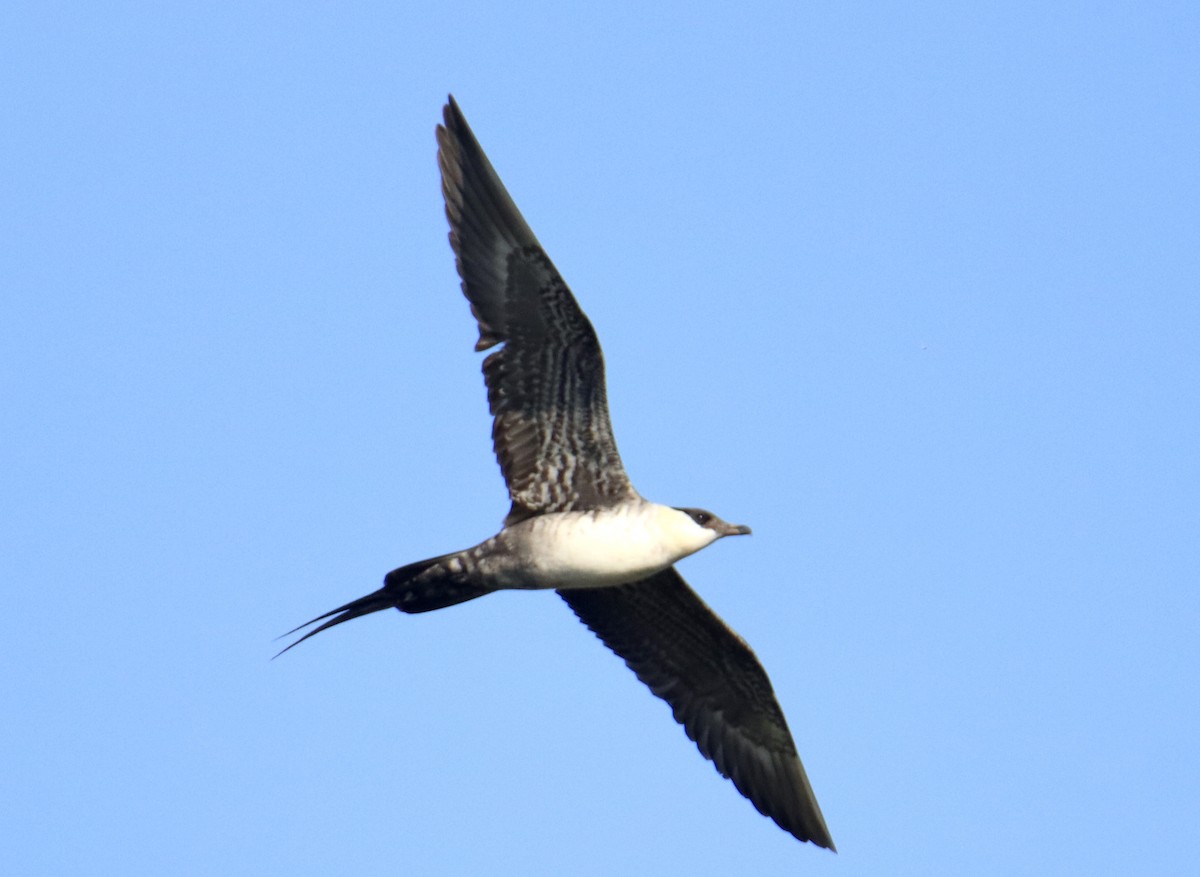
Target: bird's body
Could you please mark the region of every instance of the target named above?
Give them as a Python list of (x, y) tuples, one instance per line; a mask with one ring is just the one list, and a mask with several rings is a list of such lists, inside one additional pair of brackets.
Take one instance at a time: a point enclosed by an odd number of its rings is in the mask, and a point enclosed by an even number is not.
[(583, 512), (552, 513), (534, 518), (503, 531), (519, 533), (526, 568), (533, 576), (527, 587), (569, 589), (619, 585), (640, 580), (663, 570), (719, 538), (717, 531), (698, 526), (684, 511), (638, 499), (614, 508)]
[(595, 332), (511, 199), (451, 97), (438, 130), (439, 161), (456, 265), (480, 332), (476, 350), (494, 349), (482, 364), (494, 421), (493, 442), (512, 504), (502, 530), (472, 548), (402, 566), (386, 575), (382, 588), (301, 626), (328, 619), (287, 648), (329, 627), (388, 607), (411, 613), (433, 611), (505, 589), (554, 589), (598, 636), (671, 708), (701, 751), (760, 810), (795, 837), (834, 847), (764, 669), (747, 645), (706, 606), (675, 571), (673, 564), (724, 536), (750, 533), (703, 510), (660, 505), (643, 499), (627, 479), (609, 423), (602, 358)]

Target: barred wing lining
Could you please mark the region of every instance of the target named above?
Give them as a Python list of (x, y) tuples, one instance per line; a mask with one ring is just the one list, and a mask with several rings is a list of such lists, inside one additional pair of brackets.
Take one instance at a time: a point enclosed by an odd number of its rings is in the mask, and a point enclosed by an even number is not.
[(608, 507), (636, 496), (618, 454), (608, 414), (602, 353), (594, 330), (518, 210), (451, 97), (444, 111), (444, 125), (438, 127), (439, 157), (450, 236), (463, 289), (479, 327), (478, 351), (502, 345), (485, 359), (483, 366), (493, 424), (493, 446), (514, 505), (506, 525), (538, 513)]
[(671, 706), (675, 717), (702, 753), (761, 812), (796, 837), (831, 849), (835, 848), (765, 671), (747, 644), (715, 615), (673, 568), (644, 580), (618, 587), (561, 590), (559, 594), (590, 629), (635, 672), (639, 679)]

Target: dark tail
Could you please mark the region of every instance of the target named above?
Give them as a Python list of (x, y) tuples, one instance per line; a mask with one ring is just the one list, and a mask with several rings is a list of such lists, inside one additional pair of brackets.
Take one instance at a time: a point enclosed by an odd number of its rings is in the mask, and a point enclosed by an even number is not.
[(407, 613), (427, 612), (464, 602), (487, 594), (492, 589), (471, 583), (460, 562), (450, 563), (457, 555), (448, 555), (414, 563), (394, 570), (386, 575), (381, 589), (328, 612), (297, 627), (282, 636), (285, 637), (325, 619), (329, 619), (287, 646), (274, 656), (275, 658), (318, 633), (349, 620), (390, 608), (395, 608)]

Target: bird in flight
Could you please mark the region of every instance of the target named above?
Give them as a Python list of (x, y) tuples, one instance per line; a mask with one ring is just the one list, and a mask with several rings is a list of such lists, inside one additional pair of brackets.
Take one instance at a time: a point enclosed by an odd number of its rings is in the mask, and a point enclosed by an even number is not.
[(748, 645), (701, 600), (675, 569), (673, 564), (724, 537), (751, 532), (702, 509), (662, 506), (642, 498), (626, 475), (611, 429), (600, 345), (591, 324), (515, 205), (451, 95), (436, 133), (443, 192), (458, 275), (479, 329), (476, 351), (492, 350), (482, 363), (493, 422), (493, 446), (512, 504), (500, 532), (472, 548), (405, 565), (386, 574), (383, 587), (300, 626), (290, 634), (323, 621), (283, 650), (337, 624), (388, 608), (411, 614), (437, 610), (503, 589), (554, 589), (579, 617), (670, 709), (704, 756), (762, 813), (795, 837), (834, 850), (833, 843), (766, 672)]

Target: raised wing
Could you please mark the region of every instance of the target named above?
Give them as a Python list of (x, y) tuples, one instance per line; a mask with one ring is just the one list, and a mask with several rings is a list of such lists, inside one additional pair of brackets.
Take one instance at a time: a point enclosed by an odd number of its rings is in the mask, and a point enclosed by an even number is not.
[(747, 644), (711, 611), (672, 567), (647, 579), (618, 587), (562, 590), (558, 592), (580, 618), (658, 696), (671, 706), (675, 717), (700, 751), (756, 808), (798, 839), (835, 849), (766, 672)]
[(439, 160), (451, 241), (462, 286), (479, 326), (478, 351), (504, 344), (485, 359), (483, 367), (492, 415), (494, 448), (513, 503), (506, 525), (545, 512), (589, 509), (614, 505), (636, 495), (623, 468), (612, 433), (607, 405), (602, 354), (594, 330), (516, 207), (451, 96), (444, 110), (444, 125), (438, 126)]

